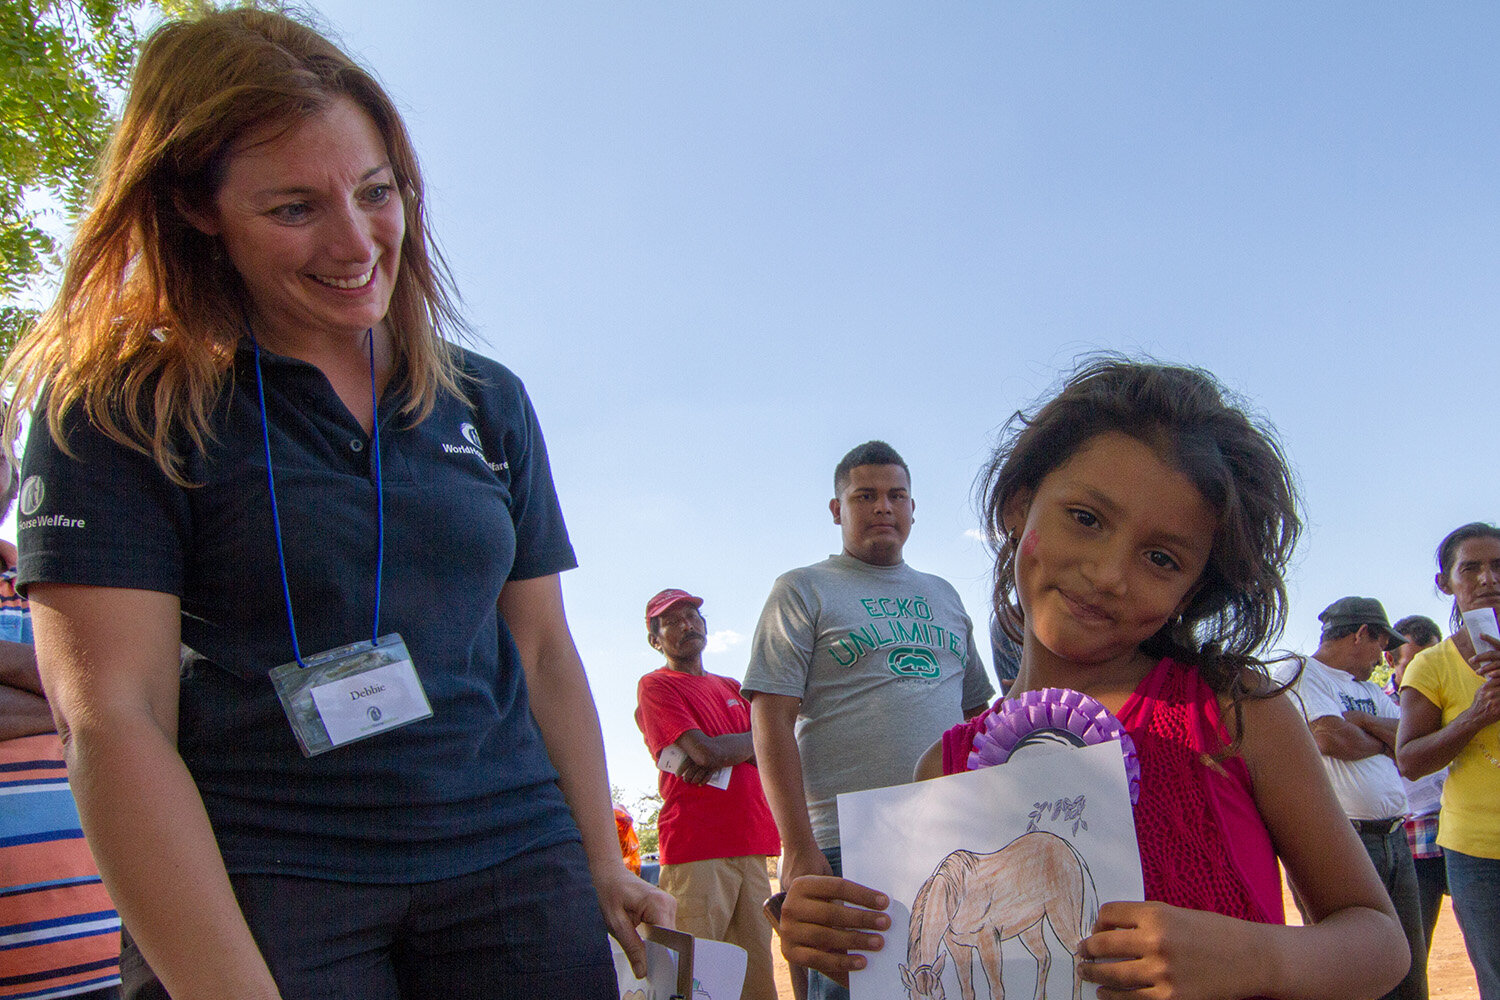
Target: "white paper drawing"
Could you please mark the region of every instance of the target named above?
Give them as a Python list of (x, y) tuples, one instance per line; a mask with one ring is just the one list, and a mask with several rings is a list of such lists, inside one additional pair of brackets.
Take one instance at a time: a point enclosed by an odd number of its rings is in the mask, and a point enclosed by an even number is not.
[(1090, 932), (1101, 901), (1142, 899), (1142, 882), (1126, 773), (1118, 743), (1015, 758), (1002, 765), (925, 782), (838, 797), (844, 875), (890, 895), (892, 924), (883, 951), (870, 953), (867, 967), (850, 975), (853, 1000), (1002, 1000), (1006, 997), (1095, 998), (1096, 988), (1076, 980), (1074, 956), (1079, 941)]
[[(645, 940), (649, 975), (644, 979), (635, 978), (625, 954), (611, 937), (610, 943), (622, 1000), (668, 1000), (675, 996), (683, 996), (684, 1000), (740, 1000), (747, 964), (747, 953), (737, 945), (652, 929), (651, 933), (661, 940)], [(692, 955), (692, 983), (690, 996), (678, 992), (678, 955), (664, 943), (669, 941), (676, 947), (690, 947)]]
[(740, 1000), (747, 966), (747, 955), (744, 949), (733, 944), (700, 938), (694, 941), (693, 973), (694, 977), (692, 1000)]
[(648, 972), (644, 979), (635, 978), (627, 957), (612, 936), (609, 940), (616, 971), (617, 982), (621, 991), (621, 1000), (669, 1000), (676, 992), (678, 961), (676, 953), (662, 944), (648, 940), (644, 941)]
[[(902, 980), (911, 998), (945, 1000), (940, 975), (946, 958), (952, 957), (963, 1000), (975, 1000), (973, 964), (977, 957), (992, 996), (1003, 997), (1003, 942), (1017, 936), (1036, 963), (1036, 980), (1044, 989), (1053, 957), (1045, 932), (1050, 929), (1070, 962), (1080, 940), (1089, 933), (1098, 910), (1096, 890), (1086, 863), (1067, 839), (1038, 830), (1026, 833), (999, 850), (984, 855), (961, 849), (948, 854), (920, 889), (911, 908), (907, 963), (900, 966)], [(1079, 997), (1081, 988), (1075, 973), (1072, 996)]]

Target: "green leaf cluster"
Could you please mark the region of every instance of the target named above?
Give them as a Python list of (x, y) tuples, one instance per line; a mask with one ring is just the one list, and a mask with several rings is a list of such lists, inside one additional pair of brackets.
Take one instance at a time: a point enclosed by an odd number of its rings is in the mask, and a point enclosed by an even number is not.
[(126, 86), (140, 40), (131, 15), (144, 5), (140, 0), (7, 0), (0, 4), (0, 353), (5, 353), (32, 316), (16, 299), (45, 279), (55, 264), (57, 244), (44, 222), (46, 213), (70, 222), (87, 200), (97, 160), (114, 120), (114, 110)]

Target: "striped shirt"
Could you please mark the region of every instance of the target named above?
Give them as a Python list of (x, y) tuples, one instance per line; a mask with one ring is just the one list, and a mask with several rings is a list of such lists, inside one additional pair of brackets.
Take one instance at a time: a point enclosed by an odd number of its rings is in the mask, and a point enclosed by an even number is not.
[[(0, 741), (0, 1000), (48, 1000), (88, 993), (119, 984), (120, 922), (83, 838), (78, 813), (68, 785), (60, 738), (53, 733)], [(15, 602), (11, 579), (0, 575), (0, 637), (16, 641), (29, 641), (29, 613)]]

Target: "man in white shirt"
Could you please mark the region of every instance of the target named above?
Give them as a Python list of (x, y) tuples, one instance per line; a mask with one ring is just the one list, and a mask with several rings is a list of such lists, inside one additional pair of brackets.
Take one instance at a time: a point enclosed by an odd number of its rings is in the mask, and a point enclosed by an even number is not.
[(1345, 812), (1357, 830), (1401, 920), (1412, 955), (1412, 965), (1404, 980), (1384, 1000), (1427, 1000), (1426, 937), (1421, 918), (1415, 870), (1402, 823), (1407, 807), (1404, 785), (1393, 761), (1399, 710), (1369, 677), (1386, 652), (1407, 640), (1393, 630), (1381, 603), (1373, 598), (1346, 597), (1334, 602), (1318, 616), (1323, 625), (1319, 649), (1303, 665), (1292, 686), (1325, 764), (1325, 770)]

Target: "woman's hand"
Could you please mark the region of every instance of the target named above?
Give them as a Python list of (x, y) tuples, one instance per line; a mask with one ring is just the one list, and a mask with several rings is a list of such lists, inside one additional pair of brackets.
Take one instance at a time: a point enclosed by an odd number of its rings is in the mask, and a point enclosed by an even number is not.
[(1490, 676), (1500, 670), (1500, 648), (1494, 647), (1487, 644), (1485, 650), (1476, 652), (1474, 656), (1470, 658), (1470, 663), (1479, 674)]
[(676, 900), (670, 895), (633, 874), (621, 863), (603, 873), (594, 873), (595, 889), (608, 931), (625, 953), (637, 978), (644, 979), (647, 973), (645, 948), (636, 927), (643, 923), (671, 929), (675, 927)]
[(498, 608), (514, 639), (526, 677), (531, 709), (580, 834), (606, 927), (625, 952), (639, 979), (646, 974), (645, 949), (635, 927), (640, 921), (673, 928), (675, 921), (675, 900), (634, 875), (623, 865), (606, 774), (602, 737), (596, 709), (579, 655), (568, 628), (559, 577), (555, 575), (509, 582), (502, 588)]
[(1081, 941), (1078, 951), (1081, 978), (1100, 985), (1099, 1000), (1147, 998), (1195, 998), (1199, 1000), (1229, 999), (1244, 996), (1243, 985), (1253, 977), (1237, 969), (1237, 961), (1259, 961), (1260, 957), (1226, 948), (1225, 940), (1241, 922), (1220, 915), (1153, 902), (1112, 902), (1102, 905), (1091, 936)]
[(781, 938), (782, 955), (791, 963), (819, 971), (847, 987), (849, 970), (864, 968), (867, 960), (861, 954), (850, 954), (850, 950), (879, 951), (883, 945), (883, 937), (870, 931), (884, 931), (890, 927), (890, 918), (882, 912), (890, 903), (885, 894), (846, 879), (832, 876), (803, 876), (792, 881), (781, 910), (780, 922), (773, 924)]
[(1464, 720), (1476, 730), (1500, 720), (1500, 649), (1493, 646), (1487, 641), (1477, 650), (1467, 631), (1461, 631), (1452, 637), (1459, 652), (1483, 681), (1470, 706), (1456, 717), (1454, 721)]
[(1465, 712), (1471, 715), (1477, 725), (1482, 728), (1500, 720), (1500, 664), (1498, 664), (1486, 674), (1484, 682), (1475, 694), (1473, 702)]

